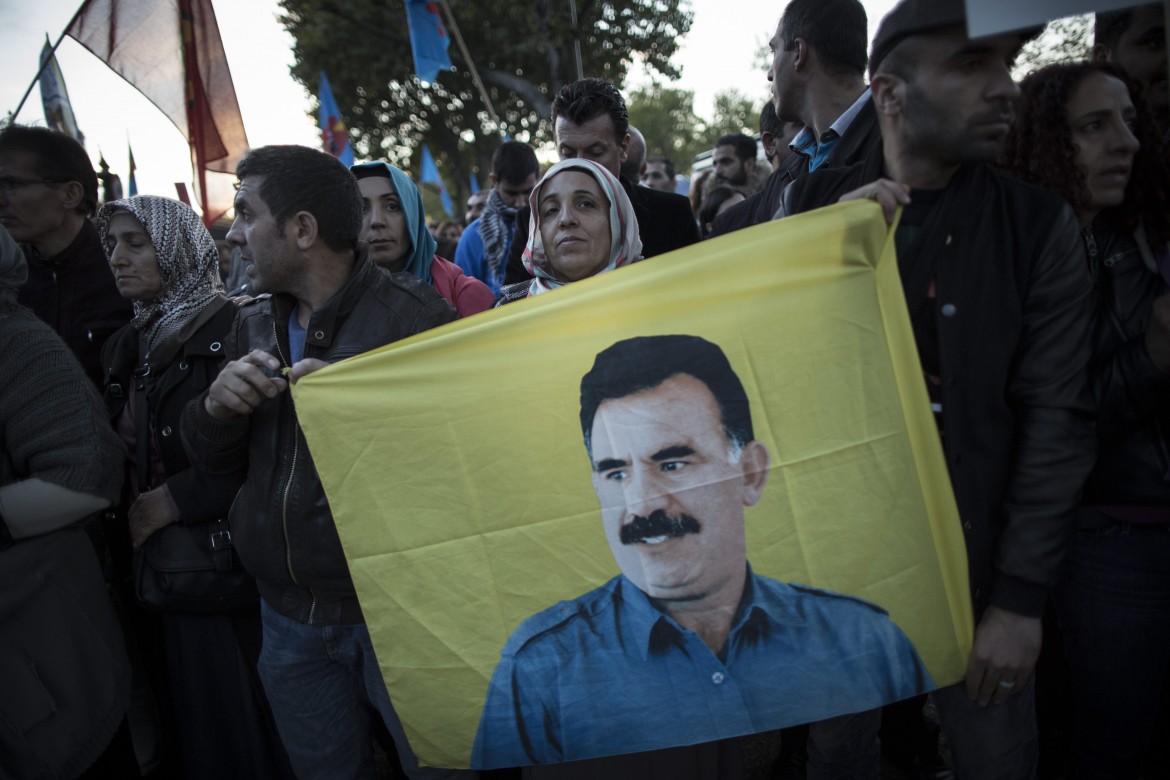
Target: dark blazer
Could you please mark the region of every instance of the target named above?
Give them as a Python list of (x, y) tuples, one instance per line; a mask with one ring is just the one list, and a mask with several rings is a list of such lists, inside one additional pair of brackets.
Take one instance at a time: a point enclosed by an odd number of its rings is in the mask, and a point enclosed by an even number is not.
[[(643, 259), (649, 258), (691, 245), (699, 240), (698, 228), (687, 197), (673, 193), (668, 193), (632, 184), (624, 177), (620, 178), (621, 183), (631, 201), (643, 246)], [(523, 265), (522, 254), (527, 243), (530, 217), (530, 209), (526, 207), (518, 212), (515, 232), (510, 248), (504, 284), (512, 284), (528, 280), (532, 278)]]
[[(808, 173), (807, 158), (795, 153), (770, 176), (762, 190), (740, 203), (727, 209), (714, 220), (710, 238), (737, 230), (770, 221), (781, 204), (783, 193), (790, 183)], [(846, 131), (834, 147), (821, 167), (827, 169), (848, 167), (860, 161), (881, 144), (881, 135), (876, 116), (876, 110), (871, 99), (865, 103)]]

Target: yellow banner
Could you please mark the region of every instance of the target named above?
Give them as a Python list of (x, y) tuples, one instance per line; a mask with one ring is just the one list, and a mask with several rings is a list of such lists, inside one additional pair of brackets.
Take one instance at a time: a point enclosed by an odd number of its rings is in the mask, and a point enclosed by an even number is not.
[[(962, 678), (972, 630), (963, 539), (903, 300), (891, 236), (876, 204), (858, 201), (759, 226), (473, 317), (320, 370), (293, 388), (299, 417), (332, 509), (389, 692), (419, 759), (432, 766), (487, 767), (573, 759), (698, 742), (786, 726), (874, 706)], [(745, 411), (744, 396), (752, 431), (733, 431)]]

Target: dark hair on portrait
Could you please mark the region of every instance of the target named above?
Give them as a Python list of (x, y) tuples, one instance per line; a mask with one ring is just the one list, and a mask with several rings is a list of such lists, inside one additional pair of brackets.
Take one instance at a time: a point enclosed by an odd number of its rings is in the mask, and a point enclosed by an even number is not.
[(70, 136), (48, 128), (12, 124), (0, 131), (0, 153), (24, 152), (35, 157), (35, 173), (43, 179), (56, 183), (76, 181), (82, 186), (83, 196), (76, 210), (89, 217), (96, 211), (98, 203), (98, 179), (91, 162), (83, 146)]
[(552, 117), (554, 125), (559, 117), (564, 117), (573, 124), (580, 125), (605, 114), (611, 117), (614, 127), (616, 141), (620, 144), (627, 134), (629, 124), (628, 113), (624, 99), (619, 91), (611, 83), (595, 78), (584, 78), (565, 85), (558, 93), (552, 104)]
[(669, 157), (661, 156), (654, 156), (656, 157), (651, 157), (646, 160), (646, 164), (655, 163), (659, 163), (663, 165), (667, 178), (673, 179), (676, 175), (674, 163)]
[(670, 378), (680, 374), (689, 375), (704, 383), (711, 392), (719, 406), (723, 428), (731, 449), (738, 450), (754, 439), (749, 400), (743, 386), (720, 347), (700, 337), (687, 335), (663, 335), (632, 338), (618, 342), (597, 354), (592, 369), (582, 378), (580, 390), (581, 407), (580, 418), (586, 448), (592, 456), (591, 436), (594, 419), (598, 409), (604, 401), (622, 398), (657, 387)]
[(757, 152), (757, 146), (755, 140), (743, 133), (735, 133), (722, 136), (715, 142), (714, 149), (723, 146), (732, 146), (738, 159), (744, 161), (756, 158)]
[(827, 71), (834, 74), (849, 73), (864, 74), (868, 60), (868, 39), (867, 16), (864, 8), (858, 0), (792, 0), (785, 9), (781, 20), (784, 51), (790, 51), (798, 38), (804, 39), (816, 52)]
[(1017, 103), (1017, 115), (1001, 158), (1001, 166), (1022, 180), (1050, 189), (1066, 200), (1078, 214), (1087, 208), (1089, 194), (1083, 174), (1075, 163), (1076, 151), (1067, 116), (1067, 103), (1084, 78), (1093, 73), (1102, 73), (1125, 82), (1136, 111), (1133, 132), (1141, 145), (1134, 159), (1124, 203), (1103, 212), (1102, 216), (1112, 229), (1128, 233), (1143, 223), (1152, 242), (1163, 243), (1170, 240), (1170, 173), (1167, 169), (1161, 137), (1137, 86), (1115, 64), (1083, 62), (1050, 65), (1029, 75), (1020, 84), (1021, 96)]
[(761, 135), (766, 132), (771, 134), (775, 137), (779, 137), (783, 135), (784, 129), (784, 122), (778, 118), (773, 103), (770, 101), (765, 103), (760, 113), (759, 120), (759, 128)]
[(507, 141), (498, 146), (493, 153), (491, 163), (492, 171), (500, 181), (515, 184), (520, 184), (539, 171), (539, 165), (534, 151), (528, 144), (512, 141)]
[(297, 145), (272, 145), (250, 150), (237, 165), (236, 176), (241, 181), (249, 176), (260, 178), (259, 195), (274, 217), (278, 230), (282, 230), (285, 222), (297, 212), (305, 211), (313, 215), (317, 222), (319, 234), (326, 246), (335, 251), (352, 250), (356, 247), (362, 224), (362, 201), (355, 177), (337, 158), (323, 152)]

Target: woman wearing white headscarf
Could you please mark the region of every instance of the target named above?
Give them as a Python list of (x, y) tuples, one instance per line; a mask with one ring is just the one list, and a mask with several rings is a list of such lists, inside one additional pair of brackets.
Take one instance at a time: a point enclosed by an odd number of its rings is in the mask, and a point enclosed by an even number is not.
[(527, 297), (544, 293), (576, 281), (610, 271), (641, 259), (642, 246), (636, 219), (629, 199), (618, 180), (605, 168), (590, 160), (568, 159), (554, 165), (535, 186), (529, 198), (531, 213), (528, 242), (523, 253), (523, 263), (534, 279), (501, 288), (497, 306)]
[[(184, 203), (156, 196), (139, 196), (102, 205), (97, 216), (98, 228), (119, 293), (133, 302), (134, 319), (106, 342), (102, 354), (107, 410), (129, 453), (125, 494), (130, 542), (137, 548), (170, 524), (203, 525), (225, 518), (244, 475), (239, 473), (213, 475), (192, 469), (179, 437), (181, 410), (215, 380), (223, 359), (222, 340), (235, 318), (235, 306), (226, 298), (218, 270), (218, 248), (197, 215)], [(177, 735), (182, 772), (187, 778), (291, 776), (255, 673), (260, 633), (258, 600), (249, 607), (229, 612), (197, 613), (170, 609), (161, 614), (167, 686)]]

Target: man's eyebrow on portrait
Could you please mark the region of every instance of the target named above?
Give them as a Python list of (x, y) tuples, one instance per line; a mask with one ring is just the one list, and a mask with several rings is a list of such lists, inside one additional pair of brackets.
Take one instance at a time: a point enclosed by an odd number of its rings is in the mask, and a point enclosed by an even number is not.
[[(675, 445), (658, 451), (651, 456), (651, 461), (660, 462), (674, 460), (691, 456), (695, 454), (695, 450), (691, 447), (686, 445)], [(594, 472), (603, 472), (628, 466), (629, 462), (623, 459), (607, 458), (599, 461), (594, 465)]]

